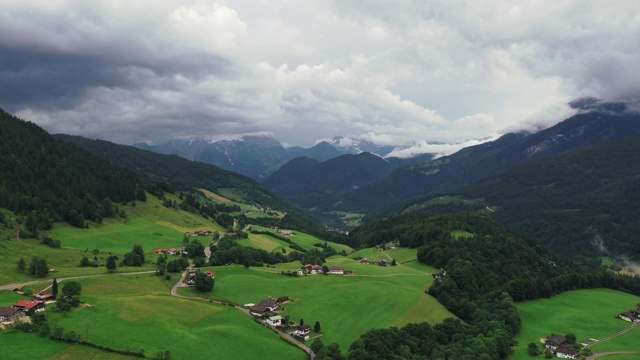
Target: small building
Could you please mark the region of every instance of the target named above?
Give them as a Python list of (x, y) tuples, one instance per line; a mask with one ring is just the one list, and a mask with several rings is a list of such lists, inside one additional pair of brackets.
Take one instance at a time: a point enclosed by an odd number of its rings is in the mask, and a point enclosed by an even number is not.
[(556, 356), (560, 358), (571, 359), (576, 359), (578, 355), (577, 350), (568, 347), (562, 346), (558, 346), (556, 349)]
[(270, 325), (273, 326), (281, 326), (282, 324), (282, 319), (284, 319), (280, 316), (272, 316), (274, 317), (269, 317), (266, 322)]
[(304, 271), (301, 269), (297, 269), (296, 271), (296, 275), (298, 276), (302, 276), (304, 275)]
[(563, 336), (559, 335), (555, 335), (551, 337), (546, 340), (545, 344), (545, 348), (550, 349), (555, 351), (557, 347), (562, 345), (566, 340), (567, 339)]
[(365, 259), (360, 260), (360, 263), (365, 264), (370, 264), (370, 261), (368, 259), (364, 258)]
[(0, 307), (0, 322), (6, 322), (4, 323), (12, 322), (16, 319), (20, 317), (24, 316), (24, 312), (19, 308), (13, 307)]
[(215, 274), (212, 271), (208, 270), (206, 272), (205, 270), (205, 275), (206, 275), (211, 278), (215, 278)]
[(335, 266), (331, 266), (333, 267), (329, 267), (328, 270), (327, 274), (334, 275), (344, 275), (344, 269), (343, 267)]
[(14, 306), (25, 311), (33, 310), (36, 311), (40, 311), (44, 310), (44, 304), (41, 302), (37, 301), (23, 300), (19, 300)]
[(294, 327), (292, 332), (291, 333), (292, 336), (295, 336), (300, 338), (305, 341), (309, 340), (310, 329), (310, 325), (304, 325), (300, 326), (296, 326)]
[(261, 316), (268, 312), (268, 310), (263, 306), (259, 306), (251, 306), (249, 309), (250, 313), (255, 316)]
[(636, 318), (632, 312), (625, 312), (627, 313), (622, 313), (618, 315), (619, 318), (626, 321), (632, 322), (636, 322), (640, 321), (640, 320)]
[(289, 301), (289, 297), (287, 296), (282, 296), (277, 299), (278, 304), (282, 304), (287, 302)]
[(309, 273), (313, 274), (322, 273), (322, 267), (318, 265), (305, 264), (305, 268)]
[(268, 310), (269, 311), (273, 311), (277, 309), (279, 305), (278, 301), (274, 299), (271, 299), (267, 300), (261, 300), (259, 304), (259, 306), (261, 306)]
[(375, 264), (379, 266), (388, 266), (388, 262), (385, 260), (379, 260), (381, 261), (376, 261)]
[(34, 296), (36, 300), (45, 302), (55, 300), (55, 295), (51, 293), (47, 293), (41, 292)]

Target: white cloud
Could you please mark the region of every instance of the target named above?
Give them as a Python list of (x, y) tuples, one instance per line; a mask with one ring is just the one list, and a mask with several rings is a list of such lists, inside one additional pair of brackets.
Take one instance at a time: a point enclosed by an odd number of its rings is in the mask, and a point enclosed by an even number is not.
[(547, 127), (570, 113), (564, 103), (581, 96), (633, 100), (639, 97), (640, 74), (635, 69), (640, 61), (640, 5), (637, 1), (601, 2), (568, 1), (554, 2), (524, 1), (310, 1), (208, 1), (204, 0), (116, 1), (53, 1), (19, 0), (0, 3), (0, 82), (7, 85), (0, 92), (1, 106), (52, 131), (98, 137), (122, 143), (162, 141), (174, 137), (205, 136), (219, 138), (268, 132), (292, 145), (311, 145), (318, 139), (347, 134), (383, 144), (413, 146), (411, 151), (432, 150), (443, 154), (461, 146), (495, 138), (507, 131)]

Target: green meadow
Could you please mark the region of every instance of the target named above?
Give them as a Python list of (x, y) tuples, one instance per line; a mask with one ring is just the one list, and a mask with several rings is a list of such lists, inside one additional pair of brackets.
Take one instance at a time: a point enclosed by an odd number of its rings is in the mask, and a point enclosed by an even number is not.
[[(322, 341), (326, 344), (335, 342), (340, 344), (343, 353), (363, 333), (372, 328), (383, 328), (393, 326), (401, 326), (414, 322), (428, 322), (433, 324), (454, 316), (433, 298), (424, 292), (432, 281), (432, 277), (425, 274), (437, 271), (423, 264), (421, 270), (401, 267), (384, 267), (361, 264), (348, 258), (337, 256), (329, 259), (327, 266), (344, 266), (345, 270), (356, 271), (357, 276), (311, 275), (300, 277), (291, 277), (280, 274), (280, 268), (246, 268), (238, 266), (227, 266), (211, 268), (216, 274), (216, 284), (209, 298), (231, 301), (238, 304), (256, 303), (269, 297), (288, 296), (294, 300), (284, 306), (283, 315), (288, 315), (292, 320), (297, 322), (301, 319), (312, 326), (319, 320), (322, 328)], [(198, 294), (192, 288), (180, 288), (181, 294), (189, 296)]]
[[(514, 348), (515, 354), (509, 359), (531, 359), (527, 351), (528, 344), (533, 342), (544, 348), (539, 339), (547, 336), (552, 333), (564, 335), (568, 333), (574, 333), (579, 341), (590, 338), (600, 339), (617, 332), (632, 324), (616, 318), (617, 314), (627, 311), (636, 307), (636, 303), (640, 302), (640, 297), (608, 289), (589, 289), (566, 292), (549, 299), (541, 299), (519, 303), (517, 307), (522, 319), (522, 328), (516, 339), (518, 346)], [(637, 340), (640, 335), (640, 329), (636, 328), (626, 334), (596, 345), (592, 347), (593, 352), (612, 351), (638, 350)], [(640, 355), (626, 355), (622, 356), (611, 357), (612, 360), (621, 360), (625, 357), (639, 359)]]
[[(82, 299), (87, 303), (66, 316), (54, 311), (49, 311), (49, 321), (56, 326), (64, 328), (66, 332), (72, 330), (88, 341), (117, 349), (144, 350), (148, 357), (160, 351), (169, 350), (173, 359), (263, 359), (266, 354), (285, 359), (304, 359), (305, 355), (301, 350), (280, 339), (278, 335), (260, 325), (240, 311), (231, 307), (205, 302), (182, 299), (170, 296), (170, 289), (177, 279), (168, 281), (154, 275), (132, 275), (82, 279)], [(34, 333), (32, 339), (38, 338)]]
[[(269, 234), (255, 234), (249, 233), (249, 239), (239, 239), (238, 241), (241, 245), (266, 250), (264, 251), (273, 252), (280, 251), (284, 248), (287, 253), (291, 251), (290, 244), (284, 241), (268, 235)], [(296, 234), (287, 238), (305, 250), (310, 250), (318, 248), (314, 244), (319, 243), (323, 244), (326, 242), (328, 246), (332, 247), (339, 252), (344, 251), (348, 253), (354, 251), (349, 246), (332, 242), (327, 242), (312, 235), (296, 231), (293, 232)], [(278, 235), (276, 230), (260, 226), (252, 225), (252, 229), (254, 230), (272, 233)]]
[[(133, 244), (140, 244), (151, 260), (155, 248), (180, 247), (185, 233), (193, 230), (207, 229), (211, 231), (226, 232), (222, 227), (213, 222), (196, 215), (180, 210), (164, 207), (159, 199), (149, 195), (147, 202), (138, 202), (135, 206), (131, 205), (121, 206), (129, 216), (127, 220), (118, 220), (108, 219), (102, 224), (90, 224), (89, 229), (82, 229), (66, 226), (56, 226), (51, 232), (51, 237), (61, 241), (63, 247), (84, 250), (98, 249), (102, 252), (118, 254), (123, 254), (131, 250)], [(206, 246), (212, 241), (212, 237), (199, 238)], [(170, 199), (175, 200), (172, 195), (167, 195)]]

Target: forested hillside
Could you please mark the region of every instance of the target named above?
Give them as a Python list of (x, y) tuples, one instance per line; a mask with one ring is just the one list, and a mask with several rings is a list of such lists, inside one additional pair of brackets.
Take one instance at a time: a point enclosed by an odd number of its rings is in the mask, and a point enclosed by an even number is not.
[(427, 197), (413, 200), (389, 211), (402, 212), (420, 211), (434, 213), (446, 213), (475, 210), (487, 212), (504, 226), (521, 235), (533, 239), (545, 247), (559, 254), (585, 264), (599, 265), (599, 255), (626, 255), (636, 260), (640, 259), (640, 222), (635, 214), (640, 205), (640, 162), (637, 155), (640, 151), (640, 137), (636, 136), (605, 144), (578, 149), (562, 154), (529, 162), (515, 167), (502, 174), (476, 182), (444, 197)]
[(193, 191), (197, 188), (204, 188), (215, 193), (222, 188), (234, 188), (239, 201), (274, 207), (283, 210), (287, 210), (293, 208), (290, 204), (279, 196), (248, 177), (207, 164), (188, 160), (176, 155), (167, 155), (139, 149), (131, 146), (121, 145), (101, 140), (93, 140), (78, 136), (62, 135), (54, 135), (61, 139), (74, 144), (113, 162), (124, 166), (137, 172), (142, 179), (147, 183), (155, 179), (164, 179), (170, 181), (176, 191)]
[(343, 155), (321, 163), (309, 158), (299, 158), (292, 160), (266, 179), (263, 183), (302, 207), (307, 209), (328, 210), (334, 207), (335, 203), (340, 202), (344, 195), (362, 186), (382, 178), (394, 169), (394, 165), (383, 159), (370, 153), (362, 153), (357, 155)]
[(617, 275), (608, 271), (585, 272), (541, 248), (505, 230), (487, 216), (465, 213), (453, 215), (408, 214), (364, 225), (352, 233), (353, 244), (366, 246), (396, 241), (402, 245), (417, 248), (418, 260), (444, 270), (428, 291), (463, 321), (451, 320), (432, 326), (425, 324), (412, 324), (400, 329), (394, 328), (369, 331), (350, 346), (349, 359), (376, 359), (399, 358), (434, 359), (503, 359), (510, 354), (514, 336), (520, 330), (521, 321), (513, 301), (548, 297), (563, 291), (582, 288), (606, 287), (640, 294), (640, 279)]
[(121, 166), (115, 165), (71, 144), (58, 140), (33, 123), (26, 122), (0, 109), (0, 181), (0, 206), (27, 217), (26, 224), (27, 230), (32, 233), (51, 228), (54, 221), (66, 221), (76, 226), (84, 226), (84, 219), (100, 222), (102, 218), (115, 215), (114, 203), (126, 202), (145, 198), (142, 183), (135, 173)]
[(613, 112), (607, 107), (590, 112), (580, 113), (552, 127), (531, 135), (519, 134), (508, 134), (495, 141), (465, 148), (454, 154), (420, 165), (398, 169), (379, 181), (367, 185), (347, 195), (340, 204), (339, 209), (368, 213), (396, 202), (406, 201), (414, 197), (434, 193), (441, 193), (454, 190), (470, 183), (506, 170), (511, 167), (529, 160), (555, 155), (572, 149), (606, 142), (640, 134), (640, 117), (637, 113), (625, 112), (623, 107), (614, 109), (618, 112)]

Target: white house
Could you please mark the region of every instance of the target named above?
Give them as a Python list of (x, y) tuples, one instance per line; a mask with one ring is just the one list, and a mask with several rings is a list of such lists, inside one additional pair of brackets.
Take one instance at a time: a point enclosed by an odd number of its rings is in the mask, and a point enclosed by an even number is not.
[(296, 336), (303, 339), (305, 341), (309, 339), (310, 330), (310, 326), (308, 325), (301, 325), (303, 326), (298, 326), (294, 327), (292, 333), (291, 331), (291, 335)]
[(560, 358), (571, 359), (576, 359), (578, 355), (577, 350), (573, 349), (574, 348), (569, 348), (562, 346), (558, 346), (556, 349), (556, 356)]
[(331, 266), (333, 267), (329, 267), (328, 270), (327, 274), (334, 275), (344, 275), (344, 269), (343, 267), (335, 266)]
[(272, 317), (271, 317), (266, 320), (269, 325), (274, 326), (281, 326), (282, 324), (282, 317), (280, 316), (274, 316)]

